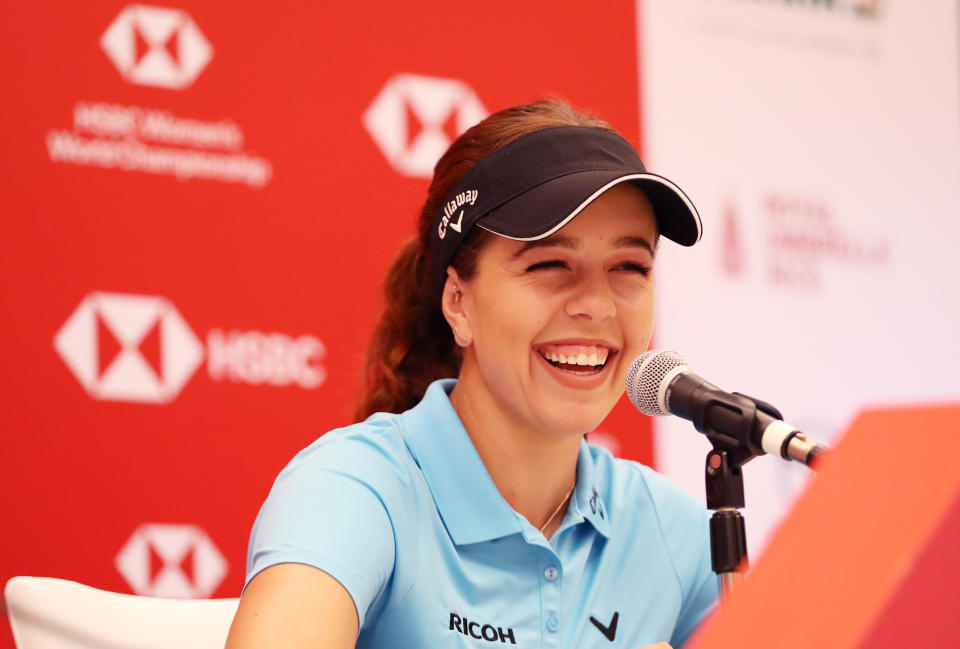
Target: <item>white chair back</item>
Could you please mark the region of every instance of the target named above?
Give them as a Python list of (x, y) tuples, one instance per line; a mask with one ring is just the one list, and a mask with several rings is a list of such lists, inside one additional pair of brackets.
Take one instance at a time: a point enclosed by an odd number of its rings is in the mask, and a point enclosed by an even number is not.
[(7, 582), (4, 595), (17, 649), (222, 649), (239, 602), (239, 598), (196, 600), (155, 598), (108, 592), (67, 580), (36, 577), (14, 577)]

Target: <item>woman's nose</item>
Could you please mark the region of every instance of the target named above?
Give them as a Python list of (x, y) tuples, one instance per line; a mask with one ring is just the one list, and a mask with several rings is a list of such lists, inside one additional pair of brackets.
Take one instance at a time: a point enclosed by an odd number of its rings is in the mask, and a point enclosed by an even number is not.
[(601, 320), (616, 316), (616, 304), (609, 284), (603, 272), (586, 274), (580, 277), (573, 289), (570, 297), (566, 304), (566, 313), (573, 317), (588, 317), (594, 320)]

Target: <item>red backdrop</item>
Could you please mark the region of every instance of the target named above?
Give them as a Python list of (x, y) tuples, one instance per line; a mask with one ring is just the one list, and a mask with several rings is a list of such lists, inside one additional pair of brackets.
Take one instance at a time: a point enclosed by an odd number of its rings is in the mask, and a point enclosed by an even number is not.
[[(336, 11), (287, 1), (258, 6), (194, 1), (175, 5), (128, 5), (121, 2), (63, 3), (45, 1), (7, 4), (0, 26), (3, 217), (2, 221), (3, 437), (0, 472), (5, 498), (0, 583), (17, 574), (58, 576), (121, 592), (227, 597), (240, 593), (249, 527), (277, 472), (293, 454), (324, 431), (350, 422), (364, 345), (379, 310), (379, 280), (402, 240), (410, 234), (428, 182), (423, 173), (451, 137), (485, 112), (552, 94), (599, 113), (639, 147), (635, 14), (631, 0), (587, 8), (575, 2), (396, 3), (380, 6), (344, 5)], [(628, 457), (650, 460), (649, 423), (621, 403), (598, 435)]]

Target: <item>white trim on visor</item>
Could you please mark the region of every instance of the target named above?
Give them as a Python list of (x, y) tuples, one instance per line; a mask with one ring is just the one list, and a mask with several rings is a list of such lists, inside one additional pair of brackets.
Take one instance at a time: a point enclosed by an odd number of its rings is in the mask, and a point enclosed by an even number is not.
[(537, 236), (522, 238), (505, 235), (488, 228), (477, 222), (477, 226), (494, 234), (518, 241), (532, 241), (542, 239), (551, 235), (563, 227), (601, 195), (612, 187), (623, 182), (634, 180), (650, 180), (658, 183), (673, 191), (683, 202), (693, 215), (697, 229), (697, 236), (694, 243), (698, 242), (702, 235), (702, 226), (698, 211), (682, 190), (670, 180), (658, 175), (645, 173), (646, 174), (631, 174), (614, 179), (594, 192), (578, 206), (566, 217), (551, 229)]

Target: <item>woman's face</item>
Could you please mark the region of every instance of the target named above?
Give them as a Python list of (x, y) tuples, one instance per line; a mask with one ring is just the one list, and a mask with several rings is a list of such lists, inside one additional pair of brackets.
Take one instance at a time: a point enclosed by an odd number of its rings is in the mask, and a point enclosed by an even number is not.
[(649, 347), (654, 311), (653, 261), (658, 229), (648, 200), (638, 188), (625, 183), (608, 190), (558, 232), (537, 242), (518, 242), (498, 236), (479, 253), (477, 275), (464, 285), (460, 332), (471, 340), (463, 362), (474, 364), (479, 385), (473, 388), (485, 390), (510, 420), (550, 434), (580, 434), (596, 428), (624, 392), (625, 372), (634, 358)]

